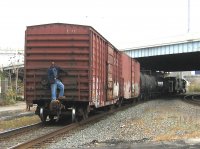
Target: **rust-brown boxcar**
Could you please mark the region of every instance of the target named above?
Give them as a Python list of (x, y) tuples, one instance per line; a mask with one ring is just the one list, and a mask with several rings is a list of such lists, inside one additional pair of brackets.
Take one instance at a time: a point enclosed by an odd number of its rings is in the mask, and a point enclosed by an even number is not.
[(125, 54), (126, 53), (121, 53), (122, 72), (122, 84), (121, 82), (122, 90), (122, 97), (124, 97), (126, 99), (135, 98), (139, 96), (140, 92), (140, 66), (139, 62)]
[(53, 61), (68, 73), (68, 75), (63, 75), (62, 80), (65, 87), (65, 92), (64, 94), (66, 98), (62, 100), (62, 103), (66, 109), (73, 107), (79, 111), (84, 111), (88, 112), (89, 107), (93, 107), (97, 108), (116, 103), (121, 96), (120, 88), (121, 74), (121, 56), (119, 51), (101, 35), (96, 30), (89, 26), (56, 23), (54, 24), (48, 24), (32, 26), (28, 26), (25, 33), (25, 96), (27, 103), (32, 104), (32, 103), (39, 104), (36, 113), (41, 114), (41, 107), (42, 109), (42, 114), (46, 119), (46, 115), (51, 115), (48, 113), (44, 114), (45, 108), (47, 111), (50, 103), (50, 97), (51, 93), (46, 81), (47, 77), (47, 70), (51, 63)]

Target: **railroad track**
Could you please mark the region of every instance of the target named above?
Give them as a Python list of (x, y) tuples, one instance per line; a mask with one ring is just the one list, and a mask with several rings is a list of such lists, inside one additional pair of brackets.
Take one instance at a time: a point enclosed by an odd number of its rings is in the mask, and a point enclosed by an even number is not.
[(184, 101), (191, 104), (200, 106), (200, 94), (191, 94), (189, 95), (185, 95), (183, 98)]
[(15, 129), (14, 129), (0, 133), (0, 141), (3, 141), (8, 138), (14, 137), (21, 134), (23, 135), (23, 133), (30, 131), (34, 129), (36, 129), (42, 126), (42, 125), (41, 121), (40, 123), (36, 123), (36, 124), (29, 125)]
[(38, 137), (47, 134), (49, 132), (55, 131), (64, 126), (62, 125), (64, 124), (51, 125), (53, 124), (45, 125), (41, 124), (43, 123), (39, 123), (35, 124), (23, 127), (8, 131), (1, 133), (0, 134), (0, 148), (13, 148), (19, 144), (23, 143)]
[(112, 114), (118, 111), (124, 110), (132, 106), (134, 106), (130, 104), (128, 105), (127, 105), (120, 107), (116, 109), (111, 109), (110, 111), (106, 112), (90, 117), (87, 119), (80, 122), (70, 124), (66, 126), (60, 128), (56, 130), (36, 138), (11, 147), (12, 148), (18, 149), (33, 148), (43, 148), (48, 145), (55, 142), (55, 140), (59, 138), (73, 130), (78, 129), (78, 128), (86, 125), (92, 123), (96, 122), (107, 116)]

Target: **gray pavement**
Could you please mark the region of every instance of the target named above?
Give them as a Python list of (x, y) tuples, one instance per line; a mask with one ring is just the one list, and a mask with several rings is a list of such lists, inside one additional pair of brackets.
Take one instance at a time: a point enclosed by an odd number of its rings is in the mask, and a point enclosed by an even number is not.
[(16, 104), (4, 106), (0, 106), (0, 120), (8, 120), (18, 117), (33, 115), (35, 110), (35, 106), (30, 109), (32, 110), (28, 111), (26, 109), (26, 103), (22, 101), (18, 102)]
[(17, 102), (17, 103), (12, 105), (0, 106), (0, 113), (6, 111), (12, 111), (17, 110), (26, 111), (26, 103), (22, 101), (21, 101)]

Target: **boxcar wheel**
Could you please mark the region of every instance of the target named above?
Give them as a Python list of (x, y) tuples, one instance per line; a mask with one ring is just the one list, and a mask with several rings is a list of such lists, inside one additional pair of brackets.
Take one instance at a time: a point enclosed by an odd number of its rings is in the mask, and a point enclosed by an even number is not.
[(77, 118), (76, 109), (74, 108), (72, 108), (72, 122), (77, 122)]
[(54, 115), (49, 115), (49, 119), (51, 123), (52, 122), (54, 121)]
[(88, 107), (86, 107), (85, 109), (84, 107), (83, 114), (83, 118), (84, 120), (87, 119), (89, 114)]
[(40, 115), (39, 115), (42, 122), (43, 123), (45, 123), (47, 118), (47, 114), (45, 112), (44, 107), (40, 107)]
[(124, 98), (120, 99), (116, 102), (115, 106), (116, 104), (116, 107), (121, 107), (122, 105), (123, 99)]

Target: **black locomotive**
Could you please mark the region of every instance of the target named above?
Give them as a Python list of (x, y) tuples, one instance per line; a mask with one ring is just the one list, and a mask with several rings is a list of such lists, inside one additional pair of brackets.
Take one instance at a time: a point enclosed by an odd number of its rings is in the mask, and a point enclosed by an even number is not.
[(143, 72), (141, 70), (140, 79), (140, 98), (145, 100), (146, 99), (156, 98), (156, 97), (169, 95), (176, 94), (186, 93), (186, 81), (183, 79), (176, 77), (165, 77), (165, 74), (154, 72), (147, 71)]
[(183, 78), (173, 77), (166, 77), (165, 79), (164, 77), (164, 81), (163, 92), (166, 94), (175, 94), (186, 93), (186, 80), (182, 79)]

